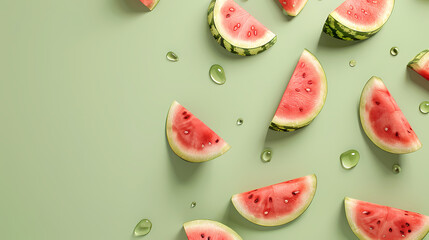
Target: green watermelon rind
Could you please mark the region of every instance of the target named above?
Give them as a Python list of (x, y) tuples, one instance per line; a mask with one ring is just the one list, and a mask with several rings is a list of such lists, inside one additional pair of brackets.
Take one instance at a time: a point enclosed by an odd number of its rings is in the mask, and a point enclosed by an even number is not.
[(228, 233), (229, 233), (233, 240), (242, 240), (242, 239), (234, 230), (227, 226), (219, 222), (211, 220), (202, 219), (200, 220), (195, 220), (187, 222), (183, 224), (183, 228), (185, 229), (185, 233), (187, 228), (190, 228), (194, 226), (209, 225), (214, 225), (224, 230)]
[(321, 99), (322, 103), (319, 109), (315, 109), (315, 111), (306, 118), (294, 124), (287, 124), (281, 123), (277, 121), (273, 118), (273, 119), (270, 124), (269, 128), (275, 131), (287, 132), (291, 132), (307, 126), (317, 117), (323, 108), (326, 101), (328, 88), (327, 85), (327, 79), (326, 74), (322, 66), (316, 56), (306, 49), (303, 51), (309, 53), (312, 58), (312, 62), (317, 63), (317, 65), (321, 73), (323, 73), (320, 80), (322, 84), (320, 85), (324, 86), (325, 91)]
[(274, 36), (270, 41), (265, 44), (261, 46), (257, 46), (253, 48), (245, 48), (241, 47), (236, 44), (229, 42), (223, 37), (222, 37), (217, 28), (214, 19), (214, 11), (216, 3), (217, 0), (212, 0), (209, 6), (208, 11), (208, 22), (209, 28), (214, 38), (215, 38), (219, 45), (220, 45), (227, 50), (232, 53), (237, 54), (243, 56), (250, 56), (258, 54), (262, 52), (263, 52), (271, 47), (275, 44), (277, 40), (277, 36)]
[(195, 163), (199, 163), (208, 161), (216, 158), (222, 155), (226, 152), (231, 148), (229, 144), (224, 141), (225, 145), (218, 151), (215, 151), (210, 154), (206, 155), (199, 155), (201, 156), (189, 154), (185, 151), (177, 144), (173, 138), (172, 123), (175, 108), (182, 106), (176, 101), (174, 101), (171, 105), (168, 114), (166, 122), (166, 133), (168, 142), (171, 148), (175, 154), (184, 160), (190, 162)]
[[(354, 199), (347, 197), (345, 197), (344, 202), (345, 211), (347, 220), (351, 229), (356, 236), (361, 240), (372, 240), (372, 238), (368, 237), (364, 232), (360, 230), (353, 220), (353, 211), (359, 200)], [(422, 229), (422, 233), (416, 238), (412, 240), (420, 240), (424, 238), (429, 232), (429, 224), (427, 224), (426, 225), (426, 229)], [(429, 223), (429, 217), (427, 217), (427, 222)]]
[(421, 142), (418, 140), (414, 147), (410, 148), (406, 148), (392, 147), (388, 145), (383, 143), (373, 132), (369, 126), (370, 124), (365, 122), (365, 107), (367, 102), (368, 96), (371, 93), (372, 87), (377, 81), (384, 85), (383, 81), (379, 77), (373, 76), (368, 81), (365, 86), (362, 92), (360, 100), (360, 105), (359, 109), (360, 121), (363, 129), (366, 134), (371, 141), (377, 146), (383, 150), (391, 153), (398, 154), (405, 154), (414, 152), (420, 149), (422, 146)]
[(301, 207), (292, 214), (287, 215), (283, 218), (275, 220), (269, 220), (269, 221), (259, 218), (257, 218), (247, 213), (240, 205), (240, 201), (236, 200), (240, 194), (236, 194), (231, 197), (231, 200), (236, 210), (245, 218), (251, 222), (258, 225), (271, 227), (272, 226), (278, 226), (286, 224), (294, 220), (303, 214), (308, 208), (312, 202), (314, 198), (317, 188), (317, 178), (315, 174), (313, 174), (305, 177), (309, 179), (310, 184), (312, 188), (311, 193), (306, 202), (300, 206)]
[[(421, 69), (421, 64), (420, 64), (422, 60), (426, 60), (427, 57), (428, 61), (427, 59), (428, 62), (429, 60), (429, 49), (425, 49), (427, 50), (424, 50), (418, 54), (409, 62), (407, 66), (411, 69), (417, 72), (417, 71)], [(428, 56), (425, 55), (427, 55), (428, 53)]]
[(380, 23), (375, 29), (367, 29), (367, 31), (361, 31), (357, 30), (352, 26), (348, 26), (340, 20), (335, 17), (335, 11), (328, 15), (323, 28), (323, 32), (335, 38), (346, 41), (356, 41), (365, 40), (371, 37), (381, 30), (381, 29), (387, 21), (393, 11), (394, 1), (393, 0), (393, 4), (389, 14), (385, 22)]

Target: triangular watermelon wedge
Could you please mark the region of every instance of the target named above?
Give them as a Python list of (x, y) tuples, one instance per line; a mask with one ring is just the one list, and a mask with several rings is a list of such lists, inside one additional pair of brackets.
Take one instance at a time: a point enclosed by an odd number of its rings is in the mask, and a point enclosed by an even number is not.
[(316, 175), (311, 175), (299, 178), (249, 191), (232, 196), (232, 203), (241, 215), (248, 220), (256, 224), (264, 226), (276, 226), (288, 223), (301, 215), (309, 206), (312, 201), (316, 191), (317, 183)]
[(278, 0), (281, 5), (283, 9), (283, 13), (286, 15), (293, 16), (297, 16), (302, 10), (305, 6), (308, 0)]
[(376, 77), (372, 77), (365, 86), (362, 93), (360, 103), (360, 118), (363, 129), (367, 135), (375, 145), (388, 152), (399, 154), (410, 153), (416, 151), (421, 148), (422, 145), (417, 136), (392, 96), (380, 78)]
[(152, 11), (156, 6), (160, 0), (140, 0), (148, 9)]
[(345, 198), (345, 209), (347, 219), (352, 230), (359, 239), (364, 240), (418, 240), (423, 239), (429, 230), (429, 217), (414, 212), (406, 211), (390, 207), (349, 198)]
[(407, 66), (429, 81), (429, 49), (427, 49), (420, 52), (416, 57), (415, 55), (414, 59), (409, 62)]
[(221, 155), (230, 149), (230, 145), (228, 144), (211, 129), (188, 110), (178, 103), (179, 102), (174, 101), (171, 106), (168, 115), (166, 123), (166, 133), (169, 144), (174, 152), (183, 159), (190, 162), (204, 162), (215, 158)]

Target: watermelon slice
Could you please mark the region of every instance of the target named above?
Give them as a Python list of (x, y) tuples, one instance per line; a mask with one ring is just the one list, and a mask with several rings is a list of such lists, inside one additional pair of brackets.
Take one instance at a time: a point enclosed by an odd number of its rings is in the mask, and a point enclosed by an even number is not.
[(158, 4), (159, 0), (140, 0), (149, 10), (153, 10), (156, 6)]
[(350, 198), (345, 198), (345, 206), (346, 216), (352, 230), (359, 239), (364, 240), (416, 240), (423, 239), (429, 230), (429, 217), (416, 213), (402, 210), (386, 206), (379, 205)]
[(206, 125), (189, 111), (177, 102), (175, 101), (171, 104), (166, 123), (166, 133), (168, 141), (172, 149), (178, 156), (187, 161), (192, 162), (204, 162), (215, 158), (221, 155), (230, 149), (230, 146), (220, 137)]
[(360, 103), (360, 118), (362, 126), (365, 132), (375, 145), (388, 152), (399, 154), (410, 153), (416, 151), (422, 147), (421, 143), (397, 104), (386, 87), (381, 79), (377, 77), (372, 77), (365, 86), (362, 93)]
[(309, 206), (315, 194), (317, 184), (316, 175), (311, 175), (299, 178), (253, 190), (232, 196), (232, 202), (236, 209), (243, 217), (256, 224), (264, 226), (276, 226), (285, 224), (295, 219), (303, 213)]
[(277, 38), (276, 35), (269, 30), (252, 16), (232, 0), (212, 0), (208, 9), (208, 23), (212, 34), (219, 44), (230, 52), (244, 56), (255, 55), (266, 50), (276, 43)]
[(230, 228), (218, 222), (209, 220), (193, 220), (195, 221), (186, 222), (183, 226), (185, 230), (188, 240), (242, 240), (242, 238), (234, 231)]
[(408, 67), (412, 69), (429, 81), (429, 49), (428, 49), (419, 53), (413, 60), (408, 63)]
[(271, 129), (278, 131), (292, 131), (310, 124), (319, 113), (323, 107), (327, 96), (327, 83), (325, 73), (317, 58), (307, 50), (305, 49), (302, 54), (281, 100), (270, 126)]
[(394, 4), (394, 0), (347, 0), (333, 11), (328, 17), (325, 23), (323, 31), (333, 37), (343, 40), (350, 41), (367, 39), (377, 33), (387, 21), (393, 10)]
[(281, 5), (283, 8), (283, 13), (286, 15), (292, 16), (296, 16), (299, 14), (306, 4), (308, 0), (278, 0)]

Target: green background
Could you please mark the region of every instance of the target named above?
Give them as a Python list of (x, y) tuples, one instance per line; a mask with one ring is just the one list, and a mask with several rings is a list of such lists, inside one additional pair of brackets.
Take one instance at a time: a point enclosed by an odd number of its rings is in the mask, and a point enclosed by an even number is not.
[[(429, 215), (428, 172), (429, 116), (418, 112), (419, 102), (429, 99), (429, 82), (406, 69), (407, 62), (428, 46), (429, 0), (398, 0), (391, 18), (382, 30), (370, 40), (351, 45), (320, 34), (326, 16), (343, 0), (310, 0), (299, 16), (293, 19), (284, 16), (274, 0), (237, 2), (278, 35), (278, 42), (268, 51), (253, 57), (241, 57), (230, 54), (216, 43), (208, 29), (206, 15), (209, 0), (178, 1), (162, 0), (153, 12), (149, 12), (136, 0), (82, 0), (70, 1), (38, 0), (33, 1), (4, 1), (0, 9), (1, 42), (0, 101), (0, 239), (20, 240), (131, 239), (134, 226), (141, 218), (150, 218), (154, 224), (151, 233), (142, 239), (159, 240), (163, 239), (186, 240), (181, 224), (193, 219), (213, 219), (227, 224), (247, 240), (276, 239), (356, 239), (347, 224), (343, 208), (343, 198), (347, 196)], [(374, 75), (382, 78), (425, 146), (416, 153), (399, 156), (384, 152), (371, 143), (360, 127), (357, 108), (361, 91), (367, 80)], [(284, 226), (267, 228), (254, 225), (240, 216), (230, 203), (230, 195), (316, 172), (318, 179), (317, 193), (309, 209), (297, 220)], [(307, 48), (317, 56), (325, 69), (328, 80), (328, 94), (325, 108), (311, 125), (294, 133), (275, 133), (267, 128), (303, 48)], [(172, 100), (177, 100), (210, 126), (232, 146), (231, 150), (215, 160), (201, 164), (193, 164), (182, 161), (169, 148), (165, 135), (165, 119)], [(355, 169), (348, 171), (340, 167), (339, 154), (353, 148), (361, 152), (361, 161)], [(228, 79), (224, 86), (215, 85), (208, 77), (209, 67), (215, 63), (222, 64)], [(273, 160), (269, 163), (261, 163), (259, 156), (264, 147), (273, 148)], [(181, 61), (174, 63), (166, 61), (165, 55), (170, 49), (178, 54)], [(391, 170), (393, 163), (401, 163), (403, 172), (395, 176)], [(393, 46), (399, 47), (399, 56), (391, 57), (388, 50)], [(239, 127), (234, 124), (239, 117), (244, 118), (244, 125)], [(358, 62), (353, 69), (347, 65), (352, 58)], [(191, 201), (197, 201), (197, 207), (190, 209)]]

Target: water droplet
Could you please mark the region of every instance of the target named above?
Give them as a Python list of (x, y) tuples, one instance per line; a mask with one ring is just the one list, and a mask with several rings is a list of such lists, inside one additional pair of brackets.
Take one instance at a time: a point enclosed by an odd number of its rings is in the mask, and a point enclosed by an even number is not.
[(193, 201), (190, 206), (191, 208), (195, 208), (197, 204), (195, 201)]
[(167, 61), (168, 60), (172, 62), (176, 62), (179, 61), (179, 58), (174, 52), (170, 51), (166, 54)]
[(241, 126), (244, 122), (245, 121), (241, 118), (239, 118), (238, 120), (237, 118), (236, 124), (237, 126)]
[(358, 151), (354, 150), (350, 150), (341, 154), (340, 157), (341, 163), (343, 167), (344, 168), (348, 170), (353, 168), (358, 164), (360, 157), (360, 155)]
[(428, 114), (429, 112), (429, 101), (426, 101), (422, 102), (419, 106), (420, 112), (424, 114)]
[(261, 156), (261, 160), (264, 162), (270, 162), (272, 157), (272, 153), (271, 149), (266, 149), (262, 152)]
[(351, 67), (355, 67), (356, 65), (356, 60), (350, 60), (349, 63), (350, 68)]
[(399, 51), (398, 47), (392, 47), (390, 50), (390, 54), (393, 56), (397, 56), (399, 52)]
[(392, 171), (397, 174), (399, 174), (401, 172), (401, 168), (400, 165), (396, 164), (395, 163), (392, 167)]
[(214, 83), (215, 82), (217, 84), (222, 85), (226, 82), (226, 78), (225, 73), (223, 67), (217, 64), (215, 64), (211, 66), (209, 73), (210, 76)]
[(151, 231), (152, 225), (151, 221), (148, 219), (143, 219), (137, 224), (134, 230), (134, 235), (137, 236), (142, 236), (146, 235)]

